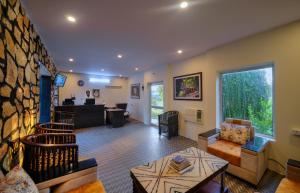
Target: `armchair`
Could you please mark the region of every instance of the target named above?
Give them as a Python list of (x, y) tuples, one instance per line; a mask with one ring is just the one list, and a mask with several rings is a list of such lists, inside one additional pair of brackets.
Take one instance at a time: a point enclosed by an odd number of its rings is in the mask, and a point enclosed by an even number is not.
[(169, 111), (157, 116), (158, 117), (158, 121), (159, 131), (159, 135), (163, 134), (163, 133), (167, 135), (168, 139), (169, 139), (174, 136), (178, 136), (178, 111)]
[(127, 119), (129, 118), (130, 114), (127, 110), (127, 103), (117, 103), (116, 106), (117, 108), (125, 110), (124, 111), (124, 118)]
[(291, 159), (287, 161), (286, 177), (282, 179), (276, 191), (276, 193), (295, 193), (300, 190), (300, 161), (292, 160)]
[(229, 161), (229, 166), (227, 172), (232, 174), (249, 182), (257, 186), (267, 167), (268, 153), (267, 149), (269, 141), (264, 138), (255, 136), (255, 130), (251, 122), (246, 120), (232, 119), (226, 119), (224, 123), (227, 123), (244, 126), (249, 129), (249, 139), (246, 144), (242, 145), (226, 140), (220, 139), (220, 129), (217, 128), (201, 134), (199, 134), (198, 142), (199, 148), (209, 153), (222, 158)]

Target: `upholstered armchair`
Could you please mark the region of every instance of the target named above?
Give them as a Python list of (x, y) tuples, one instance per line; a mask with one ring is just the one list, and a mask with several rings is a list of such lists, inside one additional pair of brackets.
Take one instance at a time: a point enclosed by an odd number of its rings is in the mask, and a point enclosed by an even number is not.
[(286, 170), (286, 177), (282, 179), (278, 187), (277, 188), (276, 193), (295, 193), (300, 191), (300, 161), (298, 161), (290, 159), (289, 161), (288, 159)]
[(178, 136), (178, 111), (168, 111), (158, 116), (159, 136), (160, 135), (165, 134), (168, 138), (169, 139), (174, 136)]
[(255, 129), (250, 121), (246, 120), (234, 119), (229, 118), (225, 120), (225, 124), (239, 127), (240, 129), (242, 128), (247, 129), (245, 134), (247, 137), (247, 141), (242, 141), (234, 142), (229, 138), (228, 140), (224, 140), (221, 136), (221, 129), (217, 128), (201, 134), (199, 134), (199, 141), (198, 139), (199, 148), (209, 153), (226, 160), (230, 163), (227, 172), (231, 173), (231, 174), (241, 178), (257, 186), (264, 173), (267, 168), (268, 154), (268, 145), (269, 141), (265, 138), (255, 136)]

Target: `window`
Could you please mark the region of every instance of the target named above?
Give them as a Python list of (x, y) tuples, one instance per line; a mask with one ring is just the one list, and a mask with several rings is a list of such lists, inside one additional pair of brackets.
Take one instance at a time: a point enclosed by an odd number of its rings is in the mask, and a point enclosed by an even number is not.
[(156, 125), (158, 125), (158, 115), (163, 113), (164, 111), (164, 98), (163, 93), (164, 87), (162, 83), (154, 83), (152, 84), (151, 85), (151, 120), (151, 124)]
[(266, 67), (258, 68), (250, 70), (246, 70), (242, 71), (225, 73), (221, 74), (221, 85), (222, 115), (223, 121), (226, 118), (235, 118), (251, 120), (253, 125), (256, 127), (256, 133), (257, 133), (269, 136), (274, 136), (273, 125), (273, 66), (268, 66)]

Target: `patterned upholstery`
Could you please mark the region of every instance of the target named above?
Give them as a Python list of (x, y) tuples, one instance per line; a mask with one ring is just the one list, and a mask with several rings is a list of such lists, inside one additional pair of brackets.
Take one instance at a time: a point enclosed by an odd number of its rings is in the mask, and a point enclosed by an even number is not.
[(20, 167), (19, 166), (15, 166), (4, 178), (3, 176), (0, 180), (0, 192), (3, 193), (21, 193), (19, 192), (26, 193), (38, 193), (38, 190), (35, 184), (28, 174)]
[(238, 119), (230, 118), (226, 118), (225, 123), (228, 123), (238, 125), (242, 125), (248, 127), (250, 130), (250, 139), (253, 139), (255, 136), (255, 129), (252, 125), (252, 122), (248, 120)]
[(225, 140), (244, 145), (249, 139), (250, 141), (250, 129), (245, 126), (241, 125), (232, 124), (226, 123), (222, 123), (221, 126), (220, 138), (224, 140)]
[(207, 152), (212, 154), (218, 157), (222, 158), (226, 160), (233, 165), (240, 166), (241, 158), (241, 145), (231, 142), (223, 140), (217, 140), (215, 143), (208, 145), (207, 150)]
[(101, 181), (97, 180), (99, 181), (97, 181), (90, 183), (84, 185), (76, 189), (70, 191), (67, 193), (106, 193), (105, 189)]
[(276, 193), (299, 193), (300, 191), (300, 182), (294, 181), (287, 178), (284, 178), (280, 183), (276, 191)]

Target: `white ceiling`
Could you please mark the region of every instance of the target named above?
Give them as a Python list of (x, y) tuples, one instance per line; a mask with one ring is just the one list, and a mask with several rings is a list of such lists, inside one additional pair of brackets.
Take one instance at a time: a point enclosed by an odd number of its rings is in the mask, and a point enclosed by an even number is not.
[[(73, 68), (73, 72), (109, 75), (121, 75), (128, 76), (135, 73), (134, 68), (137, 67), (142, 71), (157, 65), (172, 63), (200, 54), (211, 48), (263, 31), (300, 19), (300, 0), (189, 0), (190, 6), (184, 10), (179, 8), (180, 1), (176, 0), (22, 0), (28, 14), (42, 38), (60, 71), (67, 71)], [(66, 20), (66, 15), (72, 15), (78, 20), (74, 25)], [(176, 54), (176, 49), (183, 49), (184, 53), (180, 55)], [(69, 56), (76, 61), (71, 65), (68, 61)], [(120, 60), (116, 56), (120, 53), (125, 56)], [(102, 73), (101, 69), (106, 69)]]

